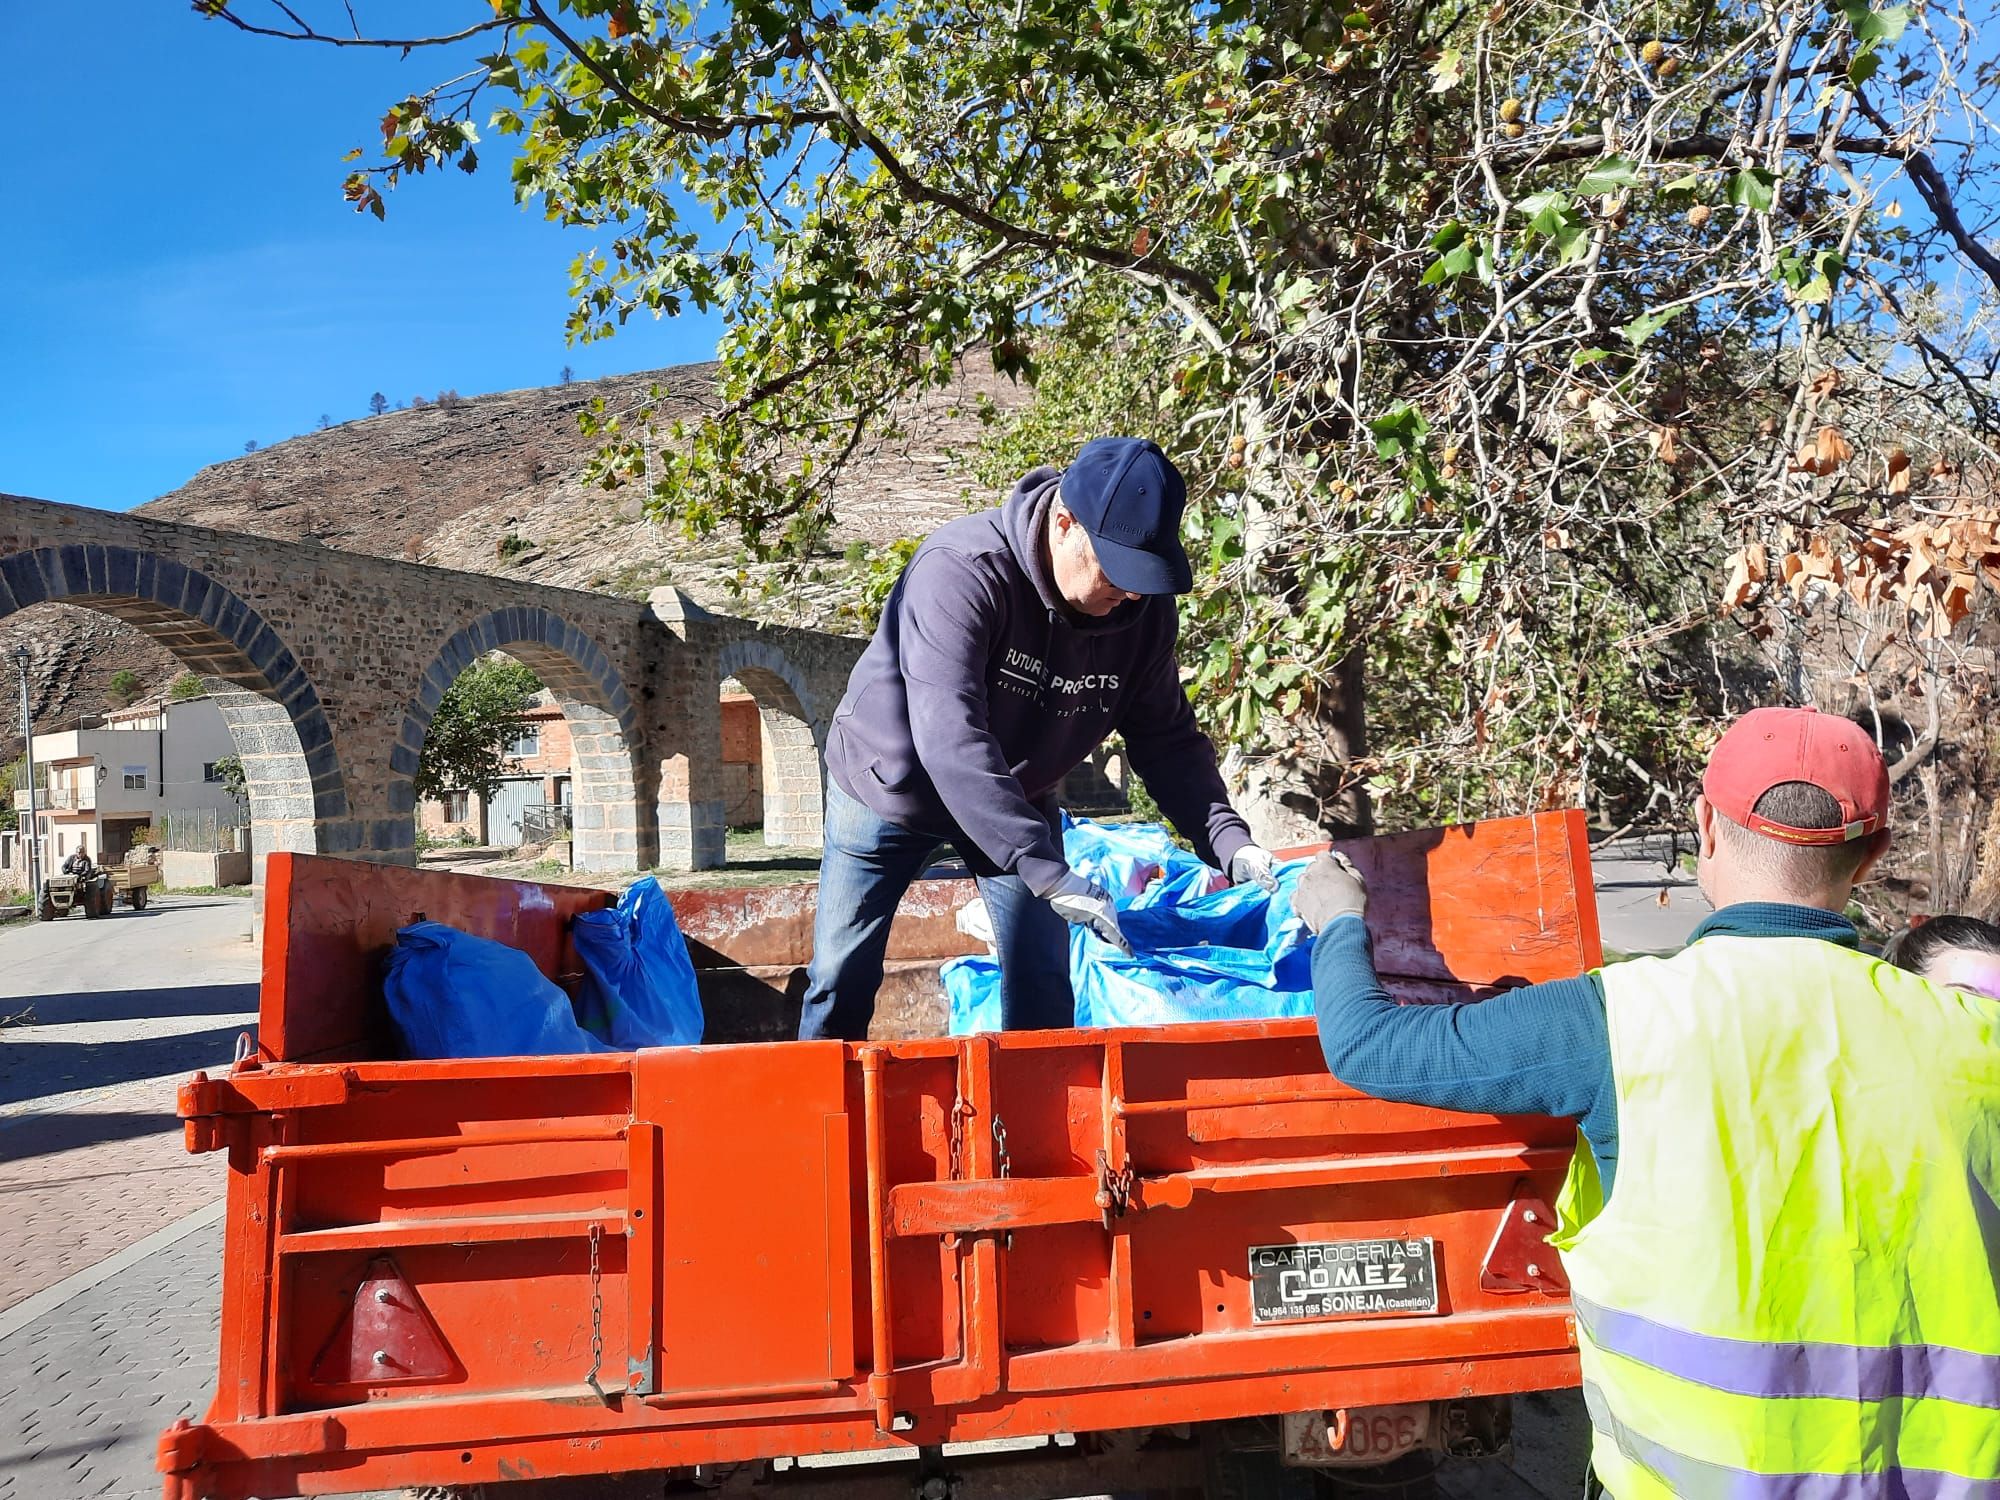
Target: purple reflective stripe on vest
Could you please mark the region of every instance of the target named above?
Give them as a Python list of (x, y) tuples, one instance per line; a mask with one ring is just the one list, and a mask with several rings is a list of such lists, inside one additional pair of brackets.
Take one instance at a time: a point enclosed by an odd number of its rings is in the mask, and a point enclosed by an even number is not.
[(2000, 1358), (1938, 1345), (1855, 1346), (1820, 1342), (1762, 1342), (1698, 1334), (1573, 1297), (1575, 1312), (1595, 1347), (1632, 1359), (1679, 1378), (1724, 1391), (1762, 1398), (1826, 1397), (1853, 1400), (1936, 1399), (2000, 1410)]
[(1627, 1426), (1612, 1413), (1600, 1388), (1587, 1382), (1583, 1389), (1592, 1425), (1601, 1439), (1610, 1441), (1628, 1458), (1655, 1475), (1682, 1500), (2000, 1500), (2000, 1480), (1984, 1480), (1931, 1470), (1898, 1467), (1861, 1473), (1765, 1473), (1739, 1469), (1692, 1457), (1654, 1442)]

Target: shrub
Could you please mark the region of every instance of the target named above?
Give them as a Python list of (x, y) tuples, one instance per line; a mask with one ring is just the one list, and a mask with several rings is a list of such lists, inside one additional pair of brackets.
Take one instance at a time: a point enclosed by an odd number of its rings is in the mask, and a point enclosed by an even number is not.
[(207, 696), (207, 690), (202, 678), (193, 672), (183, 672), (171, 682), (168, 692), (169, 701), (182, 702)]
[(503, 562), (510, 562), (533, 549), (534, 544), (517, 533), (511, 531), (504, 534), (496, 541), (495, 548), (496, 557)]

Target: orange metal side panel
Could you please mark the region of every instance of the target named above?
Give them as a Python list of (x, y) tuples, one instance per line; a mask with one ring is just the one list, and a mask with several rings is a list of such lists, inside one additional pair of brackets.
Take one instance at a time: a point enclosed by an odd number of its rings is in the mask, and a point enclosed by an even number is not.
[[(1481, 1267), (1514, 1201), (1554, 1195), (1575, 1137), (1567, 1122), (1454, 1115), (1361, 1098), (1326, 1076), (1310, 1021), (1285, 1021), (842, 1045), (789, 1043), (543, 1059), (253, 1064), (183, 1093), (192, 1138), (228, 1146), (230, 1167), (220, 1389), (204, 1422), (169, 1433), (161, 1454), (173, 1496), (317, 1493), (647, 1469), (1543, 1388), (1575, 1379), (1569, 1306), (1557, 1290), (1490, 1290)], [(1359, 845), (1383, 912), (1377, 941), (1416, 974), (1395, 983), (1416, 997), (1575, 973), (1599, 960), (1580, 820), (1548, 816)], [(1258, 1246), (1430, 1241), (1436, 1265), (1435, 1311), (1273, 1321), (1259, 1315), (1248, 1268)], [(386, 1284), (418, 1302), (447, 1356), (370, 1382), (354, 1299)], [(307, 933), (340, 912), (380, 925), (444, 878), (394, 871), (393, 898), (305, 903), (274, 857), (276, 909)], [(309, 1010), (319, 974), (354, 984), (352, 964), (315, 970), (272, 922), (282, 1010)], [(492, 920), (555, 953), (554, 905), (502, 888)], [(474, 924), (481, 913), (449, 891), (416, 909)]]
[(762, 1395), (772, 1389), (829, 1392), (854, 1372), (844, 1047), (832, 1043), (644, 1052), (633, 1061), (636, 1119), (658, 1123), (662, 1138), (657, 1391), (684, 1401), (693, 1393)]

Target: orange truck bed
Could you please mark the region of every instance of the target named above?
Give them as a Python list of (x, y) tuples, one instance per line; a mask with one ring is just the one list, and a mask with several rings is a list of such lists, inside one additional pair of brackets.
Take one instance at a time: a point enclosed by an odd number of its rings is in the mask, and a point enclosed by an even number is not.
[[(269, 862), (260, 1047), (225, 1078), (196, 1077), (180, 1093), (189, 1148), (229, 1154), (219, 1387), (206, 1417), (164, 1435), (160, 1459), (169, 1499), (303, 1494), (700, 1469), (839, 1453), (907, 1453), (980, 1440), (1136, 1431), (1552, 1388), (1575, 1383), (1574, 1339), (1560, 1266), (1540, 1238), (1575, 1136), (1568, 1122), (1450, 1114), (1361, 1098), (1328, 1077), (1308, 1021), (837, 1043), (768, 1042), (557, 1058), (391, 1062), (378, 971), (396, 927), (422, 915), (521, 946), (552, 976), (573, 968), (566, 923), (604, 893), (275, 854)], [(1551, 814), (1344, 845), (1371, 876), (1378, 957), (1391, 988), (1423, 1001), (1580, 972), (1600, 959), (1581, 817)], [(773, 994), (803, 950), (808, 889), (675, 899), (706, 971), (755, 973)], [(794, 935), (757, 931), (759, 909)], [(711, 1037), (730, 1020), (710, 995)]]

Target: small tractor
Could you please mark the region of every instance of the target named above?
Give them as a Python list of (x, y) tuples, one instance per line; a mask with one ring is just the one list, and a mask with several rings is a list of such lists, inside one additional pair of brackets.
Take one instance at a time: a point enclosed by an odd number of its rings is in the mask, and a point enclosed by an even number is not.
[(55, 874), (44, 878), (37, 913), (39, 920), (50, 921), (80, 909), (88, 919), (110, 915), (113, 902), (113, 880), (110, 870), (94, 867), (86, 874)]
[(49, 922), (80, 908), (88, 918), (111, 915), (115, 900), (122, 895), (131, 910), (144, 910), (148, 901), (148, 887), (162, 878), (158, 850), (151, 845), (138, 845), (127, 855), (125, 863), (116, 867), (93, 866), (83, 874), (58, 873), (45, 879), (37, 911), (38, 919)]

